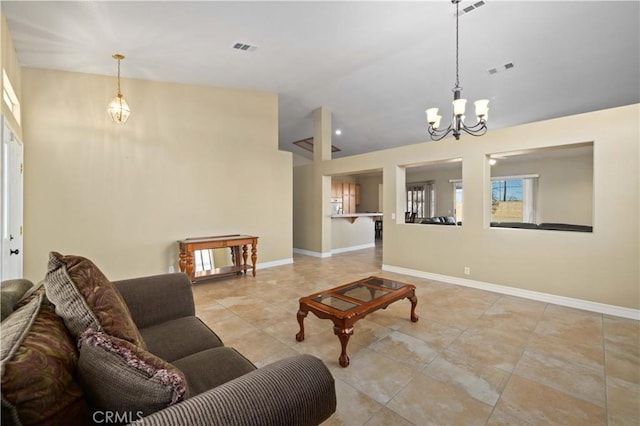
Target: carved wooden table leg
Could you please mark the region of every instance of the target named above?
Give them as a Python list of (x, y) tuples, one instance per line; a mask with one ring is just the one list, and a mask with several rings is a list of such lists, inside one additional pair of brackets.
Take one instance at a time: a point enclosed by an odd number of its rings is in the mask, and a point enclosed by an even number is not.
[[(241, 266), (241, 260), (239, 248), (238, 246), (232, 246), (231, 248), (230, 246), (232, 264), (237, 267)], [(243, 271), (239, 270), (236, 273), (236, 275), (241, 275)]]
[(248, 249), (246, 244), (245, 244), (243, 245), (242, 246), (242, 253), (243, 261), (244, 273), (246, 274), (247, 267)]
[(192, 283), (194, 280), (194, 268), (193, 255), (191, 251), (187, 251), (186, 256), (186, 273)]
[(253, 267), (252, 270), (252, 274), (254, 278), (256, 276), (256, 272), (257, 252), (257, 238), (253, 244), (252, 243), (251, 254), (251, 259)]
[(350, 338), (353, 333), (353, 327), (334, 326), (334, 332), (338, 337), (340, 341), (341, 345), (341, 353), (339, 359), (339, 363), (344, 369), (349, 365), (350, 361), (346, 350), (348, 342)]
[(181, 250), (179, 254), (179, 265), (180, 271), (184, 273), (186, 270), (186, 262), (187, 264), (186, 258), (186, 254), (185, 252)]
[(408, 296), (409, 301), (410, 299), (411, 305), (411, 311), (410, 318), (412, 322), (417, 322), (419, 317), (415, 314), (415, 310), (417, 303), (417, 298), (414, 293), (410, 296)]
[(297, 313), (297, 320), (299, 324), (300, 328), (300, 332), (296, 334), (296, 340), (299, 341), (303, 341), (304, 339), (304, 326), (303, 322), (309, 312), (304, 310), (303, 309), (302, 305)]

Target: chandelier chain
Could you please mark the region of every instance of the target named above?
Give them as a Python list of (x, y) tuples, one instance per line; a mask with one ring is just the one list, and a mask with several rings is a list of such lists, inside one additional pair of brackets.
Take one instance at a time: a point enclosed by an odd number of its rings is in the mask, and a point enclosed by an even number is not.
[(459, 18), (459, 2), (460, 1), (456, 2), (456, 78), (455, 87), (459, 89), (459, 22), (458, 24)]
[(119, 58), (118, 60), (118, 68), (117, 77), (118, 75), (117, 82), (117, 94), (120, 95), (121, 95), (120, 78), (120, 64), (121, 60)]

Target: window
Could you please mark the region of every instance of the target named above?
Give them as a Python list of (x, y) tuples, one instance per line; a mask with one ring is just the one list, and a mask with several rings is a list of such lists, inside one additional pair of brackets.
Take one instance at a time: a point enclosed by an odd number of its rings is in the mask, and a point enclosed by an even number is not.
[(415, 220), (427, 218), (435, 215), (435, 187), (433, 182), (424, 182), (420, 183), (415, 183), (407, 184), (407, 192), (406, 196), (407, 204), (406, 212), (412, 215), (415, 214)]
[(3, 68), (2, 72), (3, 86), (2, 95), (3, 101), (7, 106), (13, 115), (17, 123), (20, 124), (21, 121), (20, 104), (7, 74)]
[(6, 105), (8, 106), (9, 110), (13, 112), (13, 110), (14, 106), (8, 93), (7, 90), (3, 89), (2, 93), (3, 95), (3, 99)]
[(491, 222), (513, 222), (536, 223), (536, 193), (538, 176), (515, 176), (513, 177), (500, 177), (492, 178), (491, 183)]
[(462, 184), (462, 181), (453, 182), (454, 186), (454, 204), (455, 202), (454, 211), (456, 223), (462, 223), (463, 219), (463, 208), (462, 210), (463, 202), (463, 193)]

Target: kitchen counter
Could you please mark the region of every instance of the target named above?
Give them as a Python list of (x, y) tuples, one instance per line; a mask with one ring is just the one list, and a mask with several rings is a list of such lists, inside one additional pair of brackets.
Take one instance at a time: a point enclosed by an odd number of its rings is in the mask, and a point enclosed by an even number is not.
[(383, 214), (382, 212), (375, 212), (373, 213), (359, 213), (341, 214), (337, 214), (331, 215), (332, 220), (333, 219), (341, 219), (339, 218), (349, 219), (354, 224), (355, 220), (361, 217), (371, 217), (375, 222), (376, 218), (380, 218), (384, 215)]

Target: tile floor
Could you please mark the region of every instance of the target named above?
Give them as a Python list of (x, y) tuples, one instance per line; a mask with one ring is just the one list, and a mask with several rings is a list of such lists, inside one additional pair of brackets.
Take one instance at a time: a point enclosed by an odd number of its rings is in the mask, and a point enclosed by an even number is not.
[[(541, 424), (578, 425), (640, 425), (640, 322), (381, 271), (381, 248), (377, 247), (338, 255), (322, 259), (295, 254), (294, 264), (259, 270), (256, 277), (235, 277), (194, 284), (197, 314), (220, 335), (225, 344), (236, 348), (259, 366), (299, 353), (310, 353), (321, 358), (335, 376), (338, 408), (325, 425), (518, 425)], [(347, 369), (337, 363), (340, 347), (330, 321), (317, 319), (311, 312), (305, 320), (305, 340), (297, 343), (295, 336), (299, 329), (296, 317), (299, 297), (370, 275), (381, 275), (416, 285), (418, 323), (409, 322), (410, 302), (402, 300), (356, 323), (348, 348), (351, 364)]]

